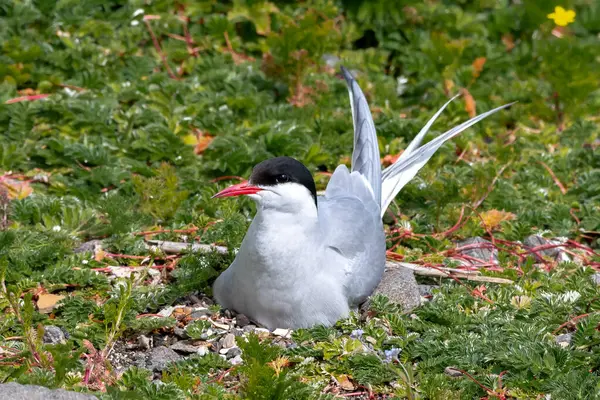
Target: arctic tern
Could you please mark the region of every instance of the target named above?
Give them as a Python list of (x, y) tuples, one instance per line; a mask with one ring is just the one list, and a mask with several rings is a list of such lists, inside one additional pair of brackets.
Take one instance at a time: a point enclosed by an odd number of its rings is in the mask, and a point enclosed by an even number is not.
[(316, 187), (310, 171), (300, 162), (290, 157), (278, 157), (266, 160), (255, 166), (248, 181), (226, 188), (213, 197), (223, 197), (247, 195), (257, 203), (257, 212), (231, 265), (215, 281), (213, 291), (216, 300), (222, 306), (243, 314), (267, 328), (304, 328), (316, 325), (332, 325), (368, 298), (381, 280), (386, 260), (386, 247), (382, 216), (399, 191), (409, 182), (443, 144), (476, 123), (511, 104), (499, 107), (475, 117), (449, 130), (421, 147), (421, 141), (439, 115), (456, 96), (443, 105), (419, 132), (396, 162), (382, 171), (375, 126), (364, 94), (350, 73), (342, 67), (342, 71), (348, 87), (354, 127), (354, 143), (351, 171), (344, 165), (338, 166), (332, 175), (323, 196), (317, 196)]

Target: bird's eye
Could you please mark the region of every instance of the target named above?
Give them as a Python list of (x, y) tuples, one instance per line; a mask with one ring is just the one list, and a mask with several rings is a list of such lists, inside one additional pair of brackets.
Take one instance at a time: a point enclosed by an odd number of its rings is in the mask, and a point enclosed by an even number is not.
[(288, 175), (284, 174), (279, 174), (281, 175), (277, 175), (275, 178), (276, 183), (282, 183), (289, 182), (289, 178)]

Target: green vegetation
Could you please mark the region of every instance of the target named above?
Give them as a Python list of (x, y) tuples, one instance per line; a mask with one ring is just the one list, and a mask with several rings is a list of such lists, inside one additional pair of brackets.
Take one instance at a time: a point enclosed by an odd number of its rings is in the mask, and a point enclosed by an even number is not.
[[(14, 381), (92, 392), (107, 399), (308, 399), (363, 392), (412, 399), (519, 398), (600, 399), (600, 296), (591, 276), (600, 266), (599, 56), (600, 2), (587, 0), (551, 1), (466, 1), (236, 0), (230, 1), (0, 0), (0, 311), (0, 382)], [(354, 72), (371, 105), (384, 164), (400, 152), (434, 112), (453, 94), (463, 93), (435, 123), (430, 138), (473, 115), (515, 100), (519, 103), (475, 126), (442, 148), (397, 199), (386, 218), (391, 257), (435, 267), (456, 267), (455, 240), (476, 236), (492, 240), (499, 250), (499, 266), (481, 268), (483, 275), (512, 279), (515, 285), (440, 280), (430, 301), (407, 316), (383, 298), (375, 298), (365, 316), (355, 315), (333, 327), (294, 331), (294, 346), (284, 349), (254, 335), (238, 340), (244, 363), (234, 367), (214, 352), (168, 365), (158, 386), (149, 371), (135, 366), (119, 375), (108, 360), (117, 343), (147, 332), (169, 332), (187, 322), (171, 318), (144, 318), (196, 291), (210, 295), (210, 284), (233, 258), (215, 253), (169, 256), (145, 244), (145, 238), (222, 244), (233, 250), (242, 240), (254, 207), (250, 200), (214, 201), (209, 198), (237, 177), (247, 177), (253, 165), (269, 156), (296, 156), (314, 172), (319, 190), (327, 185), (327, 172), (348, 161), (352, 146), (352, 124), (345, 83), (337, 74), (336, 59)], [(548, 238), (561, 237), (572, 261), (559, 262), (528, 252), (517, 243), (534, 232)], [(64, 344), (47, 345), (42, 340), (45, 325), (62, 326), (70, 335)], [(547, 17), (558, 5), (577, 12), (573, 23)], [(199, 338), (211, 327), (207, 321), (189, 324), (190, 337)], [(102, 238), (102, 250), (75, 251), (82, 243)], [(556, 343), (556, 335), (572, 332), (571, 342)], [(115, 278), (114, 267), (125, 267), (125, 273)]]

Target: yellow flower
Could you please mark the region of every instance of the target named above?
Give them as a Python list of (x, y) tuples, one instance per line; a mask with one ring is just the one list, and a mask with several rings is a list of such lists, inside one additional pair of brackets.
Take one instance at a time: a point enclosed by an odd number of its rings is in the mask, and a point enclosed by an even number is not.
[(554, 20), (555, 24), (559, 26), (566, 26), (571, 23), (575, 21), (576, 14), (574, 10), (566, 10), (560, 6), (556, 6), (553, 13), (547, 15), (548, 18)]

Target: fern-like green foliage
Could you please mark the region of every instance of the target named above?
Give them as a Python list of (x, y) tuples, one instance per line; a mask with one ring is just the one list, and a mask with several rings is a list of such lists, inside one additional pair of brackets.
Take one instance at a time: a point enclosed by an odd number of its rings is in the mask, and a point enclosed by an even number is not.
[(146, 178), (137, 175), (132, 178), (133, 186), (140, 199), (140, 205), (142, 212), (147, 213), (160, 220), (168, 219), (174, 215), (182, 201), (188, 196), (187, 192), (178, 190), (178, 179), (174, 168), (168, 164), (164, 163), (158, 169), (156, 177)]
[[(87, 339), (104, 356), (118, 340), (133, 340), (137, 334), (166, 333), (188, 321), (137, 315), (154, 313), (191, 295), (210, 296), (212, 282), (232, 262), (256, 209), (251, 199), (210, 199), (219, 189), (248, 177), (254, 165), (267, 158), (285, 155), (301, 160), (313, 174), (319, 191), (326, 187), (331, 172), (341, 163), (349, 166), (353, 143), (352, 121), (345, 83), (336, 72), (340, 63), (351, 69), (364, 91), (373, 114), (383, 162), (400, 153), (429, 118), (452, 94), (463, 93), (439, 117), (426, 141), (475, 114), (512, 101), (519, 103), (475, 126), (443, 146), (398, 197), (384, 218), (389, 246), (406, 261), (458, 267), (452, 256), (458, 240), (478, 235), (494, 241), (500, 246), (498, 270), (480, 272), (513, 280), (515, 285), (456, 283), (442, 279), (423, 283), (439, 285), (427, 303), (407, 315), (382, 295), (374, 297), (365, 313), (354, 313), (334, 326), (295, 330), (290, 346), (284, 349), (256, 338), (239, 339), (244, 364), (233, 366), (216, 353), (187, 359), (170, 367), (160, 376), (132, 367), (109, 383), (103, 399), (153, 399), (312, 398), (343, 395), (368, 388), (378, 397), (448, 399), (492, 397), (491, 390), (517, 398), (595, 398), (597, 391), (600, 340), (597, 330), (600, 301), (591, 277), (600, 260), (600, 179), (597, 45), (600, 3), (583, 0), (564, 2), (563, 8), (575, 11), (575, 21), (560, 29), (548, 16), (558, 4), (529, 1), (430, 2), (381, 0), (314, 0), (302, 2), (255, 0), (177, 2), (166, 0), (143, 1), (0, 0), (0, 268), (1, 284), (0, 307), (0, 379), (82, 391), (89, 389), (79, 357)], [(504, 243), (522, 241), (531, 234), (567, 237), (573, 262), (545, 263)], [(146, 245), (146, 238), (225, 245), (230, 253), (168, 255)], [(66, 345), (43, 346), (41, 332), (50, 323), (70, 333)], [(65, 296), (49, 314), (41, 314), (36, 307), (39, 293)], [(480, 217), (491, 211), (503, 211), (512, 217), (487, 230)], [(185, 327), (192, 340), (205, 340), (208, 323), (195, 321)], [(115, 278), (108, 267), (140, 267), (132, 279)], [(462, 369), (474, 378), (447, 376), (445, 367)], [(572, 341), (556, 344), (556, 335), (569, 333)], [(215, 329), (208, 339), (220, 340)]]

